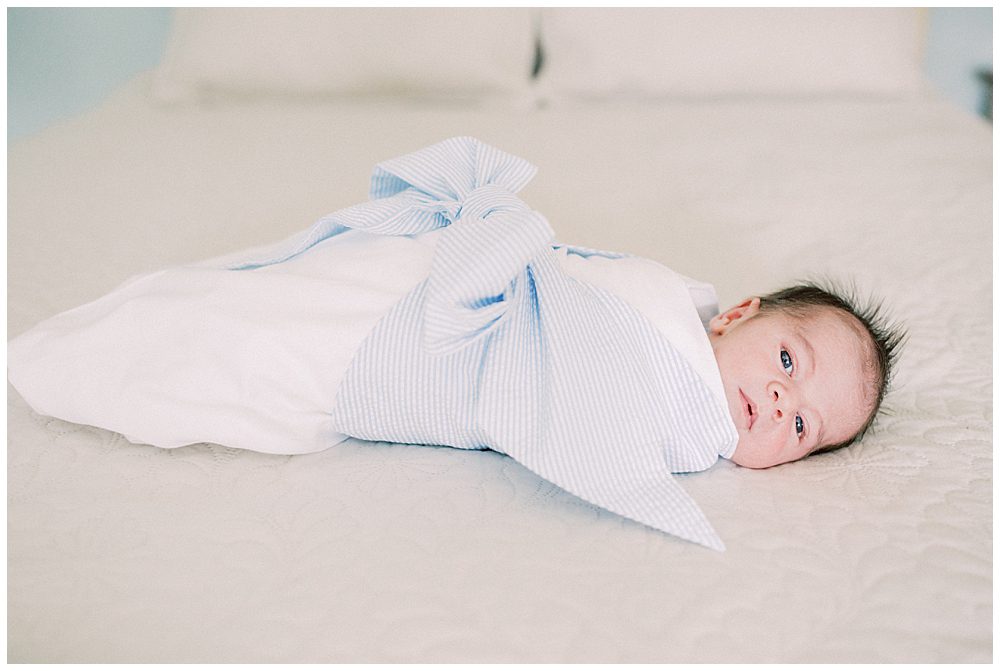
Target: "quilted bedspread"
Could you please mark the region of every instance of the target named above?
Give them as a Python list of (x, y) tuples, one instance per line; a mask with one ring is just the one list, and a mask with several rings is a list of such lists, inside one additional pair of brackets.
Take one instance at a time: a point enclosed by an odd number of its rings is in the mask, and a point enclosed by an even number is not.
[(679, 479), (726, 540), (727, 553), (715, 553), (603, 511), (555, 487), (503, 455), (350, 440), (318, 454), (289, 456), (262, 454), (204, 444), (170, 450), (131, 444), (115, 433), (38, 416), (8, 385), (8, 654), (10, 662), (727, 662), (983, 662), (992, 659), (992, 389), (991, 128), (941, 102), (705, 102), (479, 110), (362, 104), (222, 104), (201, 108), (159, 108), (148, 103), (142, 77), (93, 111), (12, 145), (8, 153), (8, 336), (111, 290), (131, 275), (281, 239), (326, 212), (363, 199), (370, 165), (450, 135), (470, 134), (536, 163), (541, 176), (522, 192), (567, 243), (640, 254), (715, 285), (724, 306), (807, 275), (854, 279), (863, 292), (876, 291), (911, 332), (884, 415), (860, 445), (759, 472), (726, 463)]

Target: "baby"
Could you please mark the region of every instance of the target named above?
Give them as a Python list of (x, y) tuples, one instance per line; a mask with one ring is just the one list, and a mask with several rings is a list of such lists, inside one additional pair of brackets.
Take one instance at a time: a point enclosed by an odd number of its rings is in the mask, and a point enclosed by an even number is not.
[(881, 325), (876, 310), (859, 311), (832, 293), (810, 285), (751, 299), (717, 316), (714, 290), (645, 258), (556, 244), (548, 220), (514, 195), (536, 172), (531, 164), (471, 138), (455, 138), (375, 166), (370, 201), (325, 216), (306, 231), (276, 245), (134, 278), (103, 298), (47, 320), (8, 344), (8, 379), (38, 413), (118, 431), (133, 441), (171, 448), (204, 441), (283, 455), (316, 452), (351, 438), (501, 451), (571, 493), (634, 520), (715, 548), (723, 547), (699, 509), (670, 475), (708, 469), (721, 457), (759, 469), (852, 442), (866, 430), (881, 403), (900, 338)]
[(852, 300), (814, 284), (802, 284), (746, 301), (710, 319), (709, 335), (739, 439), (731, 461), (745, 467), (764, 468), (847, 446), (860, 438), (872, 423), (886, 393), (892, 369), (905, 334), (897, 327), (888, 326), (876, 307), (860, 310)]

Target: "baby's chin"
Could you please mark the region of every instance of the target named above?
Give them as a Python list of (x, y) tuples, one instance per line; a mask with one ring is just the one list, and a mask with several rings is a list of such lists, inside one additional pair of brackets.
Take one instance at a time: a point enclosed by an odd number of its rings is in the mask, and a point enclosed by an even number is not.
[(739, 444), (733, 454), (729, 459), (733, 463), (739, 466), (747, 468), (761, 468), (761, 466), (754, 466), (752, 460), (748, 460), (746, 454), (740, 450)]
[(739, 466), (752, 469), (763, 469), (775, 466), (785, 462), (763, 454), (753, 448), (746, 439), (746, 437), (741, 433), (737, 446), (733, 454), (729, 460)]
[(743, 444), (741, 440), (733, 454), (729, 460), (734, 463), (742, 467), (753, 469), (764, 469), (799, 460), (805, 455), (797, 457), (783, 459), (779, 457), (763, 454)]

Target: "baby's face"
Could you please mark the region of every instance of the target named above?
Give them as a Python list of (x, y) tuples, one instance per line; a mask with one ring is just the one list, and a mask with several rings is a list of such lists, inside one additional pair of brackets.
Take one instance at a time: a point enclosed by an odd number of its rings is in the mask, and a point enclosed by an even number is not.
[(846, 319), (830, 309), (818, 309), (807, 318), (796, 318), (783, 313), (759, 314), (759, 299), (750, 299), (710, 321), (710, 337), (721, 374), (730, 411), (740, 438), (731, 461), (745, 467), (764, 468), (799, 459), (820, 447), (848, 440), (861, 428), (872, 408), (863, 366), (865, 345)]

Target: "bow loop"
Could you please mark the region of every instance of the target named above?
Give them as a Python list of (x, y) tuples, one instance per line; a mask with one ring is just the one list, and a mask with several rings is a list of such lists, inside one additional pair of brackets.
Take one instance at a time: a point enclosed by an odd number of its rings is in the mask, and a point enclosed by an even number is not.
[(283, 262), (303, 252), (324, 239), (352, 229), (383, 235), (416, 235), (449, 225), (461, 218), (484, 217), (499, 210), (528, 209), (514, 194), (525, 186), (536, 174), (537, 168), (529, 162), (470, 137), (455, 137), (376, 165), (372, 174), (369, 202), (342, 209), (321, 218), (308, 230), (281, 243), (260, 250), (229, 265), (233, 269), (251, 269)]
[(374, 167), (370, 188), (370, 198), (374, 200), (391, 196), (409, 188), (416, 189), (445, 204), (451, 202), (462, 203), (478, 188), (492, 185), (502, 187), (511, 194), (520, 191), (536, 174), (537, 168), (522, 158), (509, 154), (471, 137), (454, 137), (412, 153), (382, 162)]

